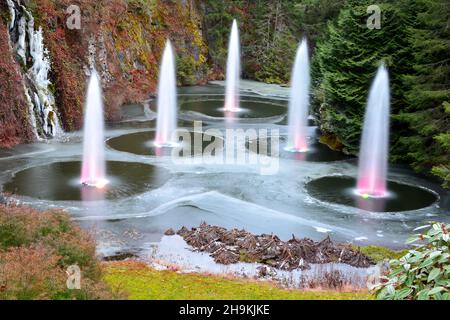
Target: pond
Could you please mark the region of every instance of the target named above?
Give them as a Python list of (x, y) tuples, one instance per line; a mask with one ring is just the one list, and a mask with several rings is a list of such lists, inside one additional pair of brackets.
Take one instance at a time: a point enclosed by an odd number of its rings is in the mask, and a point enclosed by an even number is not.
[[(100, 252), (107, 254), (130, 250), (143, 253), (162, 238), (168, 228), (194, 227), (203, 222), (228, 228), (243, 228), (255, 234), (273, 233), (287, 240), (293, 235), (320, 240), (329, 235), (336, 241), (364, 245), (375, 244), (399, 248), (414, 229), (432, 220), (450, 222), (450, 203), (449, 194), (432, 181), (416, 175), (402, 166), (391, 166), (388, 177), (394, 198), (381, 205), (375, 200), (368, 199), (360, 206), (351, 193), (357, 173), (357, 159), (331, 150), (318, 142), (318, 130), (311, 121), (308, 131), (311, 153), (295, 154), (284, 150), (283, 145), (286, 141), (287, 90), (245, 81), (246, 90), (242, 92), (242, 113), (230, 121), (226, 121), (222, 110), (224, 89), (220, 82), (202, 87), (179, 88), (179, 127), (194, 135), (194, 121), (202, 121), (203, 129), (225, 133), (228, 128), (268, 130), (267, 146), (272, 146), (271, 139), (277, 138), (280, 147), (276, 172), (267, 175), (261, 174), (260, 164), (231, 163), (175, 162), (167, 151), (159, 150), (153, 146), (156, 113), (154, 104), (123, 106), (121, 123), (109, 124), (106, 131), (107, 145), (106, 157), (109, 183), (101, 194), (86, 193), (78, 183), (82, 148), (80, 132), (66, 134), (61, 140), (22, 146), (0, 153), (0, 180), (3, 190), (21, 203), (43, 209), (64, 208), (84, 227), (96, 230)], [(192, 157), (201, 154), (215, 138), (212, 133), (207, 140), (204, 134), (198, 152), (193, 148)], [(246, 141), (245, 149), (256, 154), (260, 153), (260, 138)], [(269, 147), (265, 156), (271, 158), (273, 150)]]

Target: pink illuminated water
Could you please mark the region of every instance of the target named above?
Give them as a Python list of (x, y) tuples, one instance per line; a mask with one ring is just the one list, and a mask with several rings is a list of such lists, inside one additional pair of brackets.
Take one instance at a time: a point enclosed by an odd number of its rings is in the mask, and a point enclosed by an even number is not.
[(88, 86), (85, 108), (84, 118), (83, 149), (83, 156), (81, 178), (81, 183), (88, 186), (102, 188), (107, 184), (105, 158), (104, 120), (102, 94), (101, 84), (97, 72), (93, 70)]
[(289, 106), (289, 138), (286, 150), (294, 152), (305, 152), (308, 150), (307, 137), (307, 127), (309, 111), (310, 97), (310, 66), (307, 41), (304, 38), (297, 51), (294, 67), (293, 68), (292, 83)]
[(390, 93), (389, 82), (389, 75), (383, 64), (378, 70), (376, 77), (371, 88), (366, 112), (363, 132), (359, 160), (359, 173), (357, 187), (358, 194), (368, 197), (379, 197), (386, 196), (387, 192), (388, 149), (389, 141)]
[(232, 112), (238, 112), (240, 103), (239, 100), (240, 74), (241, 67), (240, 63), (240, 46), (238, 25), (236, 20), (234, 20), (233, 23), (229, 43), (228, 54), (227, 67), (226, 80), (226, 84), (225, 111)]
[(160, 71), (158, 92), (157, 105), (157, 128), (155, 145), (159, 147), (169, 147), (173, 145), (172, 136), (177, 128), (177, 98), (175, 62), (173, 50), (170, 40), (168, 40), (164, 51)]

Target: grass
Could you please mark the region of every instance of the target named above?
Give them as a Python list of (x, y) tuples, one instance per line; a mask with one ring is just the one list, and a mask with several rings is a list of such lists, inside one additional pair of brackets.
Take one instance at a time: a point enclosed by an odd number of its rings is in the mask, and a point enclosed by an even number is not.
[(368, 292), (360, 291), (349, 292), (329, 291), (311, 291), (289, 290), (280, 288), (271, 283), (264, 283), (251, 280), (224, 278), (220, 276), (193, 274), (181, 274), (174, 271), (156, 271), (142, 263), (134, 262), (115, 262), (104, 264), (104, 280), (116, 291), (121, 291), (128, 295), (128, 299), (137, 300), (365, 300), (374, 298)]
[(359, 250), (363, 253), (369, 257), (376, 263), (384, 261), (385, 259), (390, 260), (394, 259), (398, 259), (407, 254), (408, 250), (395, 251), (385, 247), (377, 246), (368, 246), (364, 247), (356, 247), (352, 248), (355, 250)]
[[(95, 242), (92, 236), (73, 223), (67, 213), (59, 211), (40, 212), (23, 206), (0, 206), (0, 299), (119, 299), (124, 298), (150, 300), (224, 300), (271, 300), (275, 299), (310, 300), (358, 300), (373, 299), (372, 295), (363, 291), (350, 291), (289, 290), (278, 287), (273, 283), (244, 279), (239, 279), (223, 276), (199, 274), (181, 274), (174, 271), (156, 271), (142, 263), (134, 262), (117, 262), (100, 264), (95, 255)], [(377, 262), (387, 259), (397, 259), (406, 252), (394, 251), (384, 247), (371, 246), (357, 248)], [(80, 267), (83, 275), (82, 290), (68, 290), (66, 286), (67, 275), (66, 268), (75, 264)]]

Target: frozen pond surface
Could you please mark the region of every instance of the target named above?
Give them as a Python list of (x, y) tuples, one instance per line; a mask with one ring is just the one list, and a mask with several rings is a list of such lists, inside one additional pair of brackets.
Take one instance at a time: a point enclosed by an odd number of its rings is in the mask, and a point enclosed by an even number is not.
[[(327, 176), (340, 175), (355, 177), (357, 173), (356, 162), (353, 158), (330, 162), (310, 162), (284, 157), (279, 159), (279, 170), (276, 175), (261, 176), (260, 165), (184, 164), (174, 163), (170, 156), (142, 155), (117, 151), (108, 147), (106, 154), (107, 160), (147, 164), (162, 169), (169, 174), (160, 187), (142, 190), (127, 197), (101, 201), (60, 201), (41, 199), (18, 195), (13, 197), (23, 203), (40, 208), (65, 208), (84, 228), (93, 228), (97, 231), (100, 251), (111, 253), (118, 251), (134, 250), (143, 254), (149, 247), (149, 243), (159, 242), (167, 228), (196, 227), (202, 222), (229, 228), (245, 229), (255, 234), (273, 233), (284, 239), (290, 239), (294, 233), (299, 238), (308, 237), (321, 241), (328, 233), (334, 241), (364, 245), (375, 244), (393, 247), (402, 247), (406, 238), (418, 227), (430, 220), (450, 222), (450, 202), (448, 193), (441, 190), (436, 184), (416, 176), (402, 167), (391, 167), (389, 176), (390, 180), (411, 185), (417, 185), (435, 191), (440, 197), (438, 201), (423, 209), (391, 213), (372, 213), (353, 207), (317, 200), (308, 194), (306, 184), (312, 180)], [(81, 133), (68, 134), (59, 141), (21, 146), (9, 151), (0, 151), (0, 182), (3, 186), (18, 172), (25, 169), (48, 165), (58, 162), (81, 161)], [(137, 105), (125, 107), (123, 111), (124, 121), (119, 125), (109, 126), (106, 133), (106, 139), (153, 130), (155, 115), (149, 105), (145, 107)], [(277, 86), (270, 86), (245, 81), (242, 85), (247, 95), (261, 99), (273, 92), (273, 98), (283, 102), (289, 93), (288, 89)], [(223, 94), (224, 90), (219, 84), (205, 87), (181, 88), (180, 99), (190, 97), (198, 99), (209, 94), (216, 95)], [(256, 120), (250, 123), (233, 124), (243, 129), (254, 128), (278, 129), (281, 135), (287, 134), (287, 127), (276, 119)], [(205, 128), (224, 129), (234, 125), (218, 121), (203, 124)], [(40, 184), (40, 188), (53, 188), (54, 181), (62, 178), (54, 176)], [(179, 125), (190, 128), (193, 124), (185, 118)], [(310, 127), (311, 137), (315, 137), (316, 129)]]
[[(316, 264), (311, 264), (309, 269), (289, 271), (285, 271), (268, 267), (259, 263), (239, 263), (227, 265), (218, 264), (206, 253), (193, 251), (181, 236), (176, 235), (172, 237), (164, 236), (159, 244), (151, 248), (148, 261), (155, 269), (159, 268), (164, 269), (174, 265), (180, 268), (180, 272), (191, 273), (203, 273), (223, 275), (229, 275), (241, 277), (276, 281), (290, 288), (307, 288), (316, 285), (320, 285), (321, 281), (326, 282), (327, 277), (337, 273), (340, 281), (346, 286), (354, 288), (366, 288), (371, 275), (379, 274), (380, 270), (380, 266), (373, 266), (369, 268), (358, 268), (340, 263)], [(263, 268), (264, 273), (260, 274)]]

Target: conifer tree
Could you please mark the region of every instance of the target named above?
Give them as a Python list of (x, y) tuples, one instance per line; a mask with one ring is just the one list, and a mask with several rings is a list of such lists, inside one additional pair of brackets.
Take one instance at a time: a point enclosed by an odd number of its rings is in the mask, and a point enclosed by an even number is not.
[[(391, 3), (380, 4), (381, 12), (381, 29), (368, 29), (367, 22), (370, 15), (366, 12), (372, 1), (349, 0), (346, 6), (341, 11), (336, 23), (330, 23), (327, 37), (318, 45), (315, 62), (317, 69), (314, 74), (319, 76), (314, 79), (315, 91), (315, 100), (314, 110), (320, 120), (323, 132), (334, 134), (347, 152), (356, 154), (358, 150), (364, 113), (370, 86), (379, 65), (383, 63), (389, 68), (392, 99), (392, 113), (398, 113), (405, 104), (404, 83), (403, 78), (411, 68), (411, 53), (407, 45), (406, 31), (409, 23), (407, 14)], [(393, 140), (398, 139), (394, 130)]]
[(450, 13), (450, 8), (447, 1), (439, 0), (418, 0), (418, 11), (415, 16), (416, 24), (408, 29), (410, 46), (414, 55), (414, 73), (405, 77), (405, 84), (411, 88), (406, 94), (408, 105), (395, 119), (408, 126), (408, 132), (401, 137), (396, 147), (399, 151), (397, 159), (409, 161), (417, 171), (427, 173), (431, 170), (436, 175), (442, 178), (446, 186), (450, 186), (450, 103), (450, 60), (449, 56), (450, 48), (450, 31), (448, 18)]

